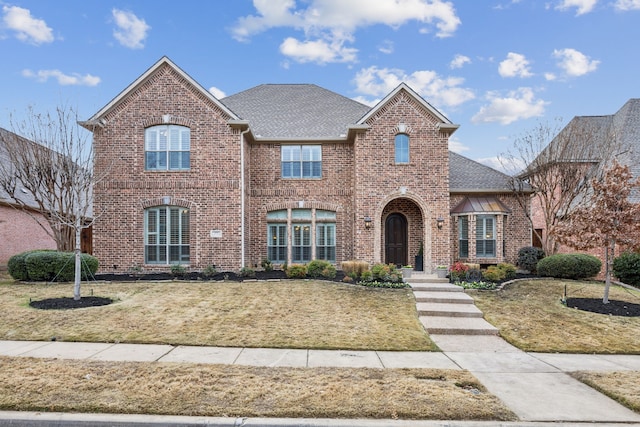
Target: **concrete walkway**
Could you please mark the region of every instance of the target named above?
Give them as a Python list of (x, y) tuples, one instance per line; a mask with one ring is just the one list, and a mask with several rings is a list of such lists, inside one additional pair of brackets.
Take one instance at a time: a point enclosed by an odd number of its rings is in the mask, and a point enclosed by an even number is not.
[[(453, 302), (439, 302), (440, 307), (424, 307), (419, 300), (418, 308), (422, 322), (428, 331), (432, 324), (426, 317), (439, 317), (443, 325), (440, 330), (448, 333), (430, 333), (431, 337), (443, 352), (408, 352), (288, 349), (233, 348), (97, 343), (0, 341), (0, 355), (4, 356), (112, 361), (137, 361), (226, 364), (276, 367), (428, 368), (468, 370), (493, 394), (502, 400), (522, 421), (515, 423), (499, 423), (504, 426), (537, 425), (561, 422), (565, 425), (584, 423), (597, 423), (601, 425), (640, 425), (640, 415), (630, 410), (569, 376), (568, 372), (581, 370), (604, 371), (640, 371), (640, 355), (603, 355), (526, 353), (508, 344), (493, 332), (476, 333), (486, 323), (469, 302), (461, 303), (470, 306), (461, 309), (444, 306)], [(254, 420), (216, 420), (208, 418), (203, 421), (187, 417), (190, 422), (171, 424), (166, 418), (157, 425), (257, 425), (354, 426), (358, 425), (435, 426), (488, 426), (496, 423), (438, 421), (310, 420)], [(39, 425), (18, 422), (28, 414), (0, 412), (0, 424), (21, 425)], [(446, 319), (461, 318), (472, 319), (481, 326), (466, 325), (466, 329), (452, 329), (446, 326)], [(47, 416), (50, 423), (44, 425), (82, 425), (72, 423), (73, 415), (58, 414), (54, 418), (64, 420), (56, 424)], [(413, 284), (417, 297), (423, 290), (424, 283)], [(444, 292), (460, 292), (450, 288)], [(122, 425), (134, 425), (131, 420)], [(438, 282), (433, 282), (434, 286), (443, 286)], [(37, 414), (42, 421), (45, 414)]]

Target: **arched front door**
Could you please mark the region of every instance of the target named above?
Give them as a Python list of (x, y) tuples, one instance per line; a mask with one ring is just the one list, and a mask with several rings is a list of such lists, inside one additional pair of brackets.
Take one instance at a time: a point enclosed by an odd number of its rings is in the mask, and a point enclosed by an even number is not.
[(393, 213), (387, 217), (385, 225), (385, 262), (400, 265), (407, 265), (407, 242), (408, 238), (407, 227), (407, 221), (405, 216), (399, 213)]

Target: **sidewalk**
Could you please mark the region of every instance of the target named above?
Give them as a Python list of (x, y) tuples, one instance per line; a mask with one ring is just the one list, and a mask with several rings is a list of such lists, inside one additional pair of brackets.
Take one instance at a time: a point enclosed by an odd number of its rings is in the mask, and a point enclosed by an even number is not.
[[(0, 341), (1, 356), (97, 360), (229, 364), (276, 367), (428, 368), (468, 370), (492, 393), (502, 400), (523, 421), (515, 423), (499, 423), (505, 426), (528, 425), (543, 425), (549, 422), (585, 423), (589, 422), (631, 425), (640, 425), (639, 415), (569, 376), (567, 372), (579, 370), (610, 371), (640, 371), (640, 355), (589, 355), (526, 353), (510, 345), (496, 335), (431, 335), (443, 352), (407, 352), (237, 348), (95, 343)], [(363, 425), (432, 426), (488, 426), (497, 423), (457, 422), (346, 420), (260, 420), (242, 421), (183, 417), (188, 424), (158, 421), (159, 417), (152, 417), (158, 425), (254, 425), (359, 426)], [(73, 414), (38, 414), (37, 419), (47, 418), (47, 425), (73, 425)], [(26, 414), (0, 412), (0, 424), (8, 421), (11, 425), (36, 425), (27, 423), (19, 424), (15, 418)], [(136, 421), (128, 420), (122, 425), (135, 425)], [(62, 420), (59, 424), (55, 424), (51, 417)], [(116, 421), (105, 415), (112, 423)]]

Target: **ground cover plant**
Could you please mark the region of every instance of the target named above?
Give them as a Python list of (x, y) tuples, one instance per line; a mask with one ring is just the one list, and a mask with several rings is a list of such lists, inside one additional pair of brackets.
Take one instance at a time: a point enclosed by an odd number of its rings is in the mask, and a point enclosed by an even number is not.
[(0, 409), (4, 410), (158, 414), (241, 417), (342, 418), (512, 420), (517, 419), (498, 399), (487, 392), (472, 375), (465, 371), (422, 369), (277, 368), (167, 363), (104, 362), (0, 357)]
[[(472, 292), (476, 304), (484, 314), (485, 318), (500, 330), (500, 335), (509, 342), (525, 351), (573, 353), (605, 353), (640, 354), (640, 317), (605, 315), (576, 309), (562, 303), (566, 289), (567, 298), (588, 298), (599, 299), (600, 304), (604, 285), (600, 282), (548, 279), (517, 281), (496, 292)], [(630, 304), (640, 304), (640, 291), (614, 286), (611, 290), (610, 297), (611, 301), (624, 301)]]
[(418, 320), (413, 294), (410, 289), (376, 289), (325, 281), (295, 280), (248, 282), (199, 282), (179, 281), (156, 282), (97, 283), (83, 284), (85, 293), (112, 299), (113, 303), (105, 306), (68, 310), (38, 310), (29, 306), (30, 302), (69, 295), (71, 289), (68, 284), (26, 284), (7, 280), (0, 283), (0, 312), (4, 313), (0, 326), (0, 340), (49, 340), (179, 344), (242, 347), (402, 350), (437, 350)]

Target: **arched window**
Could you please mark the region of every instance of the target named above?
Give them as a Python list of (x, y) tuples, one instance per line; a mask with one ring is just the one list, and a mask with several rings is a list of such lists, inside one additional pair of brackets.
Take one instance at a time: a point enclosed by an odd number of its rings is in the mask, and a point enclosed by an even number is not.
[(160, 125), (147, 128), (145, 132), (145, 170), (186, 170), (190, 169), (190, 129), (184, 126), (170, 125)]
[(145, 253), (145, 263), (150, 264), (181, 264), (190, 262), (190, 247), (189, 243), (190, 223), (189, 209), (183, 207), (173, 206), (158, 206), (145, 209), (144, 233)]
[(402, 133), (395, 135), (395, 164), (402, 164), (409, 163), (409, 135)]

